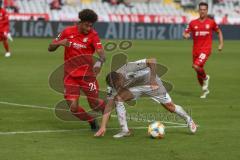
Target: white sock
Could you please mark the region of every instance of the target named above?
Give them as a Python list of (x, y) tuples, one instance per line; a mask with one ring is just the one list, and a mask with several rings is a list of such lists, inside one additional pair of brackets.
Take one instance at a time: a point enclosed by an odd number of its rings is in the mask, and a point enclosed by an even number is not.
[(188, 123), (191, 119), (191, 118), (184, 110), (181, 106), (175, 104), (175, 111), (174, 112), (182, 118)]
[(127, 123), (126, 110), (123, 102), (116, 102), (118, 101), (115, 102), (117, 114), (119, 123), (122, 129), (122, 131), (127, 132), (129, 131)]

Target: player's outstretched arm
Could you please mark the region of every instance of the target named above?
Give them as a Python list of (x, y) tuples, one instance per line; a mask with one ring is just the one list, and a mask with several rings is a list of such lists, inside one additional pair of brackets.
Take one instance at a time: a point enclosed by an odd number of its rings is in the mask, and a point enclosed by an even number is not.
[(106, 132), (106, 128), (109, 118), (111, 114), (112, 108), (113, 110), (114, 103), (114, 99), (110, 99), (109, 101), (108, 99), (108, 102), (105, 107), (104, 114), (102, 118), (101, 126), (99, 130), (98, 129), (98, 133), (97, 131), (94, 136), (97, 137), (104, 136), (105, 132)]
[(57, 45), (52, 43), (50, 44), (49, 45), (48, 50), (49, 52), (53, 52), (56, 51), (59, 46), (60, 45)]
[(59, 46), (70, 46), (70, 42), (66, 39), (62, 39), (64, 40), (57, 41), (53, 41), (53, 42), (49, 44), (48, 51), (51, 52), (56, 51), (57, 50)]
[(99, 57), (99, 58), (94, 65), (93, 69), (95, 74), (98, 75), (101, 70), (101, 68), (106, 59), (104, 50), (102, 49), (97, 49), (96, 51)]
[(219, 29), (218, 32), (219, 43), (218, 50), (221, 51), (222, 51), (224, 43), (223, 42), (223, 35), (221, 29)]

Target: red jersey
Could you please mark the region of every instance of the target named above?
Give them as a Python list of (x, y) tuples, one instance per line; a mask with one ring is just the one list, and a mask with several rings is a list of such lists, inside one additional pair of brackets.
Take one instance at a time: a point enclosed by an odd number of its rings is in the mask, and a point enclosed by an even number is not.
[(216, 31), (216, 33), (219, 29), (218, 25), (216, 23), (213, 19), (208, 18), (203, 21), (200, 21), (200, 19), (192, 20), (188, 26), (185, 31), (187, 33), (192, 33), (193, 43), (193, 54), (196, 55), (202, 53), (209, 54), (211, 53), (212, 45), (212, 41), (213, 31)]
[(98, 33), (93, 29), (87, 34), (85, 34), (79, 33), (78, 26), (71, 26), (66, 28), (58, 35), (58, 37), (53, 41), (60, 41), (58, 40), (68, 39), (70, 45), (69, 47), (65, 47), (64, 57), (64, 61), (65, 75), (70, 75), (73, 77), (89, 76), (93, 76), (94, 75), (93, 70), (94, 61), (93, 60), (93, 53), (94, 55), (96, 49), (102, 49), (102, 45), (99, 38)]
[(4, 33), (4, 32), (8, 33), (9, 31), (9, 19), (8, 14), (5, 9), (1, 8), (0, 9), (0, 33)]

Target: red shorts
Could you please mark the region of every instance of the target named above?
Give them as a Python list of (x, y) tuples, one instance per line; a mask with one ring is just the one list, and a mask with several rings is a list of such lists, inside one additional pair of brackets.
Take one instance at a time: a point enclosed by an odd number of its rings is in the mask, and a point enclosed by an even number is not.
[(197, 54), (193, 54), (193, 64), (199, 66), (200, 67), (204, 67), (205, 64), (207, 60), (210, 55), (209, 53), (201, 53)]
[(96, 79), (96, 77), (77, 77), (67, 76), (64, 80), (64, 89), (65, 87), (64, 94), (64, 98), (67, 100), (75, 100), (79, 98), (80, 96), (80, 90), (82, 90), (87, 98), (94, 99), (98, 99), (99, 89), (98, 83)]
[(6, 35), (2, 32), (0, 32), (0, 41), (7, 40), (7, 39)]

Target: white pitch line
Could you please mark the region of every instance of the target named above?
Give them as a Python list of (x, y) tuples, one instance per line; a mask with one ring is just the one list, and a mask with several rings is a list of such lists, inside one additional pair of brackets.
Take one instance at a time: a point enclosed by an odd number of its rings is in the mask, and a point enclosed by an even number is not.
[(14, 106), (24, 107), (28, 108), (41, 109), (51, 110), (55, 110), (55, 108), (53, 108), (42, 106), (33, 105), (21, 104), (16, 103), (6, 102), (0, 101), (0, 104), (4, 104)]
[[(28, 108), (40, 109), (53, 110), (54, 112), (55, 108), (54, 108), (43, 106), (32, 105), (24, 104), (15, 103), (0, 101), (0, 104), (10, 105), (12, 106), (16, 106)], [(183, 123), (171, 122), (165, 121), (161, 121), (162, 123), (169, 124), (177, 125), (181, 125), (185, 126), (187, 124)], [(134, 120), (132, 121), (140, 122), (138, 118), (131, 117), (131, 118), (128, 117), (129, 120)], [(150, 123), (154, 121), (152, 120), (144, 120), (142, 121)], [(117, 118), (117, 115), (111, 115), (112, 117)], [(59, 110), (64, 110), (66, 109), (56, 109)], [(67, 111), (69, 111), (69, 110), (65, 110)]]
[(9, 135), (22, 134), (26, 134), (41, 133), (55, 133), (60, 132), (58, 133), (63, 132), (69, 132), (80, 131), (78, 130), (38, 130), (34, 131), (19, 131), (5, 132), (0, 132), (0, 135)]
[[(73, 132), (86, 131), (90, 131), (90, 129), (84, 128), (82, 129), (75, 129), (69, 130), (71, 129), (67, 130), (43, 130), (27, 131), (18, 131), (4, 132), (0, 132), (0, 135), (9, 135), (24, 134), (34, 134), (49, 133), (58, 133)], [(185, 128), (188, 126), (167, 126), (164, 128)], [(147, 127), (131, 127), (130, 129), (138, 130), (147, 129)], [(108, 128), (108, 130), (119, 130), (119, 128)]]

